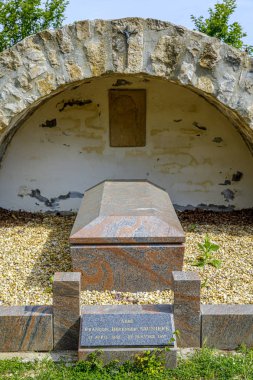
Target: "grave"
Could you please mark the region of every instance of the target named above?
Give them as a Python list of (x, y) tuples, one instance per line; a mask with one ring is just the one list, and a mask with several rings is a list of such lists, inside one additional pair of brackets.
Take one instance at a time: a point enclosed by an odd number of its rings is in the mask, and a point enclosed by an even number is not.
[[(248, 147), (252, 151), (252, 96), (246, 87), (252, 83), (238, 80), (238, 76), (248, 79), (249, 65), (244, 53), (236, 53), (223, 44), (217, 46), (217, 41), (158, 20), (132, 18), (105, 22), (101, 20), (80, 22), (55, 32), (40, 33), (35, 39), (49, 41), (52, 57), (47, 53), (47, 43), (34, 44), (34, 35), (2, 54), (5, 61), (12, 60), (13, 56), (27, 68), (27, 48), (35, 58), (28, 86), (17, 64), (9, 77), (10, 65), (5, 65), (1, 79), (2, 90), (7, 93), (0, 110), (1, 157), (3, 161), (1, 175), (1, 206), (8, 209), (22, 209), (28, 211), (67, 211), (75, 209), (83, 190), (105, 178), (112, 177), (116, 178), (147, 177), (151, 168), (152, 179), (167, 186), (173, 192), (173, 199), (182, 210), (195, 208), (230, 211), (252, 207), (252, 175), (248, 167), (249, 157)], [(84, 358), (97, 348), (102, 348), (107, 360), (117, 355), (121, 360), (143, 350), (166, 346), (171, 339), (174, 328), (181, 330), (181, 339), (176, 343), (182, 347), (197, 347), (204, 343), (221, 349), (234, 349), (242, 343), (252, 346), (253, 316), (252, 305), (200, 305), (200, 280), (196, 272), (182, 272), (184, 249), (184, 235), (168, 195), (161, 189), (145, 181), (115, 182), (107, 181), (87, 191), (70, 238), (73, 267), (76, 273), (56, 273), (53, 286), (53, 306), (0, 306), (0, 351), (45, 351), (79, 348), (79, 357)], [(83, 289), (130, 291), (146, 291), (173, 287), (174, 293), (173, 313), (170, 305), (95, 306), (80, 308), (81, 272)], [(231, 74), (232, 81), (238, 82), (228, 102), (226, 94), (231, 92), (231, 80), (225, 82), (220, 69)], [(16, 93), (23, 90), (27, 90), (33, 102), (17, 102)], [(197, 40), (199, 53), (190, 64), (187, 56), (189, 51), (194, 48)], [(176, 362), (176, 344), (171, 344), (170, 365)], [(43, 58), (44, 75), (38, 74), (38, 56)], [(213, 75), (205, 77), (199, 67), (212, 69)], [(219, 54), (218, 60), (208, 53), (212, 45)], [(215, 153), (223, 150), (223, 170), (220, 171), (220, 156)], [(65, 170), (63, 164), (67, 156), (67, 167), (74, 167), (76, 171)], [(240, 155), (239, 159), (230, 161), (234, 157), (235, 145)], [(6, 90), (6, 76), (14, 81)], [(203, 162), (210, 162), (210, 170), (203, 170)], [(30, 163), (35, 155), (40, 169)], [(234, 99), (242, 99), (235, 110)], [(34, 135), (33, 144), (29, 144), (29, 134)], [(243, 138), (232, 129), (235, 124)], [(69, 50), (79, 59), (70, 59)], [(175, 48), (186, 54), (175, 55)], [(48, 151), (53, 164), (48, 166)], [(83, 46), (87, 46), (88, 54), (83, 54)], [(215, 98), (219, 107), (212, 109)], [(62, 34), (67, 38), (67, 44), (60, 38)], [(221, 177), (228, 171), (232, 177)], [(41, 184), (40, 188), (33, 187), (32, 183)], [(222, 91), (213, 93), (213, 87)], [(214, 181), (210, 185), (210, 172)], [(165, 49), (169, 54), (160, 55)], [(168, 65), (168, 60), (177, 64)]]
[(184, 255), (184, 246), (185, 236), (168, 194), (160, 188), (146, 181), (106, 181), (86, 191), (73, 227), (70, 238), (71, 252), (73, 271), (78, 271), (82, 273), (82, 289), (103, 291), (108, 290), (127, 291), (131, 292), (160, 290), (171, 288), (172, 279), (171, 275), (172, 271), (178, 271), (182, 270)]
[[(181, 271), (183, 265), (185, 236), (168, 194), (160, 188), (146, 181), (105, 181), (86, 192), (72, 230), (70, 239), (73, 270), (82, 274), (82, 289), (97, 290), (102, 291), (107, 290), (128, 291), (132, 292), (157, 290), (172, 288), (172, 271)], [(176, 366), (176, 347), (173, 340), (174, 324), (174, 316), (170, 305), (119, 305), (115, 306), (85, 306), (81, 311), (79, 350), (79, 359), (85, 359), (90, 353), (102, 348), (105, 361), (115, 359), (124, 360), (144, 350), (149, 350), (170, 346), (170, 351), (165, 351), (167, 365), (171, 367)]]

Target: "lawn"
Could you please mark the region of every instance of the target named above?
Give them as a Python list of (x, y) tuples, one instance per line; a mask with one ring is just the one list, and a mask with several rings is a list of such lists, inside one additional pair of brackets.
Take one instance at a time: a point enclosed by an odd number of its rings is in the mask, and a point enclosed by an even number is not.
[(205, 348), (203, 348), (187, 359), (179, 359), (178, 367), (175, 369), (164, 369), (162, 362), (151, 357), (147, 360), (142, 360), (138, 359), (134, 364), (126, 363), (122, 365), (115, 363), (111, 363), (107, 366), (103, 366), (98, 357), (91, 358), (91, 362), (79, 362), (71, 365), (67, 365), (63, 363), (57, 364), (50, 360), (27, 363), (23, 363), (16, 359), (12, 360), (0, 361), (0, 379), (31, 380), (121, 380), (132, 379), (136, 380), (147, 379), (155, 379), (159, 380), (163, 379), (178, 380), (225, 380), (229, 379), (240, 380), (249, 380), (253, 379), (253, 350), (242, 349), (239, 353), (223, 353)]

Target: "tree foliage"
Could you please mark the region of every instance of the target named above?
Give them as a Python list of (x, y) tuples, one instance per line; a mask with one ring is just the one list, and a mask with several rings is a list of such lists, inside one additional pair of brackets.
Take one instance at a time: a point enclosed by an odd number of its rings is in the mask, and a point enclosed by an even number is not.
[(64, 13), (69, 0), (44, 0), (46, 1), (38, 0), (0, 0), (0, 51), (10, 47), (23, 39), (27, 36), (48, 28), (57, 28), (61, 26), (64, 19)]
[(204, 16), (196, 17), (191, 14), (191, 18), (197, 30), (210, 36), (215, 37), (226, 43), (231, 45), (241, 50), (244, 47), (250, 51), (253, 48), (244, 44), (242, 39), (248, 35), (243, 31), (243, 30), (240, 24), (236, 22), (229, 24), (230, 17), (234, 12), (237, 6), (236, 4), (236, 0), (223, 0), (222, 3), (217, 3), (214, 5), (214, 9), (208, 8), (209, 18), (204, 19)]

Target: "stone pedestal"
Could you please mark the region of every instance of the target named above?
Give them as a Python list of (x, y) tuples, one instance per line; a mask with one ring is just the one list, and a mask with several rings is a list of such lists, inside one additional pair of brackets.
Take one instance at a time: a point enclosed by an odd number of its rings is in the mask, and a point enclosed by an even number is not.
[(194, 272), (179, 272), (177, 271), (172, 273), (173, 278), (174, 300), (174, 318), (175, 328), (179, 330), (180, 336), (177, 341), (178, 343), (178, 347), (200, 347), (200, 333), (201, 325), (200, 302), (200, 296), (201, 282), (198, 273)]
[(56, 272), (54, 277), (53, 288), (53, 306), (54, 328), (54, 350), (77, 350), (79, 338), (80, 316), (80, 291), (81, 277), (80, 273), (65, 272), (67, 273)]
[[(104, 364), (106, 364), (113, 360), (118, 360), (121, 364), (129, 360), (134, 360), (136, 355), (142, 355), (146, 351), (152, 352), (152, 350), (159, 350), (159, 347), (132, 348), (130, 347), (126, 348), (122, 348), (116, 347), (118, 348), (104, 348), (101, 353), (101, 358)], [(168, 351), (164, 351), (161, 349), (161, 355), (165, 360), (165, 368), (175, 368), (177, 365), (177, 348), (172, 348)], [(89, 348), (86, 349), (80, 348), (78, 352), (78, 360), (87, 360), (89, 355), (97, 352), (97, 349), (93, 349)]]
[(89, 190), (85, 194), (70, 236), (71, 252), (73, 270), (82, 272), (82, 289), (96, 290), (140, 291), (150, 291), (171, 288), (172, 283), (171, 272), (177, 270), (182, 270), (184, 253), (184, 246), (185, 236), (182, 228), (169, 197), (165, 191), (146, 181), (106, 181)]

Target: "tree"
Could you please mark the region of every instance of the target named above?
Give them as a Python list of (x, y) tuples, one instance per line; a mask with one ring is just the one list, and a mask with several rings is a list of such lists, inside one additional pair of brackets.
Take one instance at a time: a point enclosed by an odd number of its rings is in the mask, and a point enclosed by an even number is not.
[(61, 26), (64, 19), (64, 13), (69, 0), (44, 0), (46, 1), (38, 0), (0, 0), (0, 51), (10, 47), (23, 39), (27, 36), (48, 28), (57, 28)]
[(253, 50), (253, 47), (244, 44), (242, 39), (248, 35), (243, 32), (241, 25), (237, 21), (229, 25), (229, 18), (234, 12), (237, 6), (236, 4), (236, 0), (223, 0), (222, 3), (217, 3), (214, 5), (214, 9), (210, 8), (208, 9), (209, 17), (205, 20), (203, 16), (197, 17), (191, 15), (191, 19), (194, 23), (197, 30), (210, 36), (215, 37), (226, 43), (231, 45), (239, 49), (246, 48), (250, 54)]

